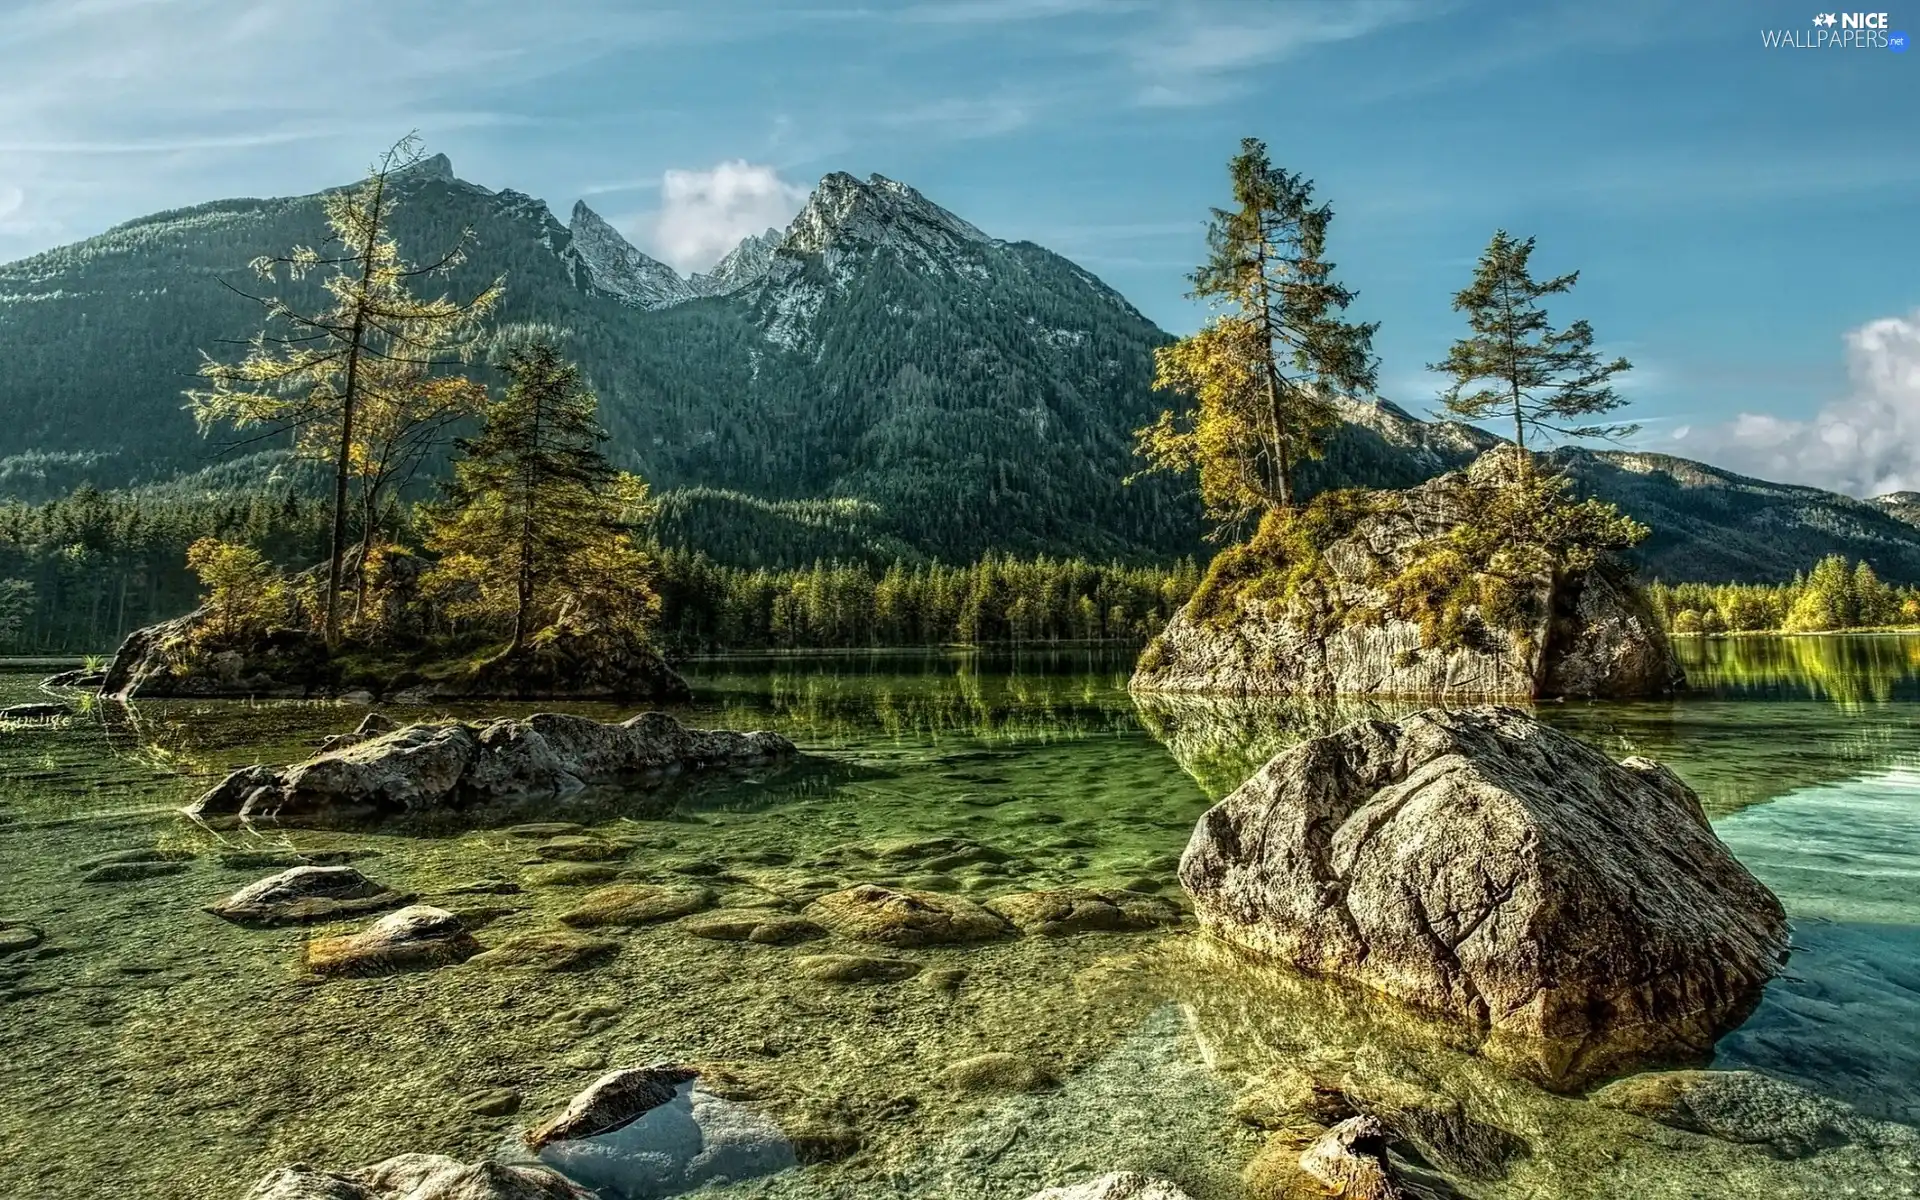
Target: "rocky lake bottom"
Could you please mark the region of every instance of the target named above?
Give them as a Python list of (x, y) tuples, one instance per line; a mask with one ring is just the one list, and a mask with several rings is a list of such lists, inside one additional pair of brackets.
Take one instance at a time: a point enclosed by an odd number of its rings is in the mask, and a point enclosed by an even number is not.
[[(821, 894), (867, 882), (977, 899), (1072, 885), (1180, 904), (1176, 862), (1200, 813), (1283, 746), (1357, 716), (1415, 709), (1130, 699), (1127, 658), (1095, 653), (736, 659), (688, 663), (698, 701), (669, 710), (691, 726), (780, 731), (804, 751), (800, 762), (625, 791), (603, 788), (474, 824), (332, 830), (200, 825), (178, 810), (235, 766), (295, 761), (366, 714), (344, 705), (156, 702), (0, 730), (0, 1196), (238, 1200), (266, 1173), (295, 1161), (344, 1170), (413, 1150), (470, 1160), (513, 1153), (519, 1136), (608, 1069), (666, 1061), (698, 1065), (708, 1091), (769, 1117), (791, 1141), (800, 1166), (701, 1192), (723, 1196), (1009, 1198), (1125, 1168), (1171, 1179), (1197, 1200), (1262, 1197), (1262, 1153), (1276, 1137), (1262, 1098), (1287, 1071), (1310, 1065), (1383, 1106), (1413, 1093), (1499, 1131), (1498, 1153), (1438, 1152), (1425, 1165), (1436, 1195), (1506, 1197), (1917, 1196), (1920, 1192), (1920, 639), (1841, 637), (1683, 644), (1696, 691), (1675, 702), (1541, 706), (1539, 717), (1621, 756), (1663, 760), (1703, 796), (1723, 840), (1787, 905), (1796, 949), (1753, 1015), (1719, 1044), (1714, 1069), (1758, 1072), (1803, 1088), (1733, 1133), (1680, 1128), (1511, 1078), (1451, 1032), (1340, 987), (1249, 965), (1178, 923), (1125, 932), (1029, 933), (958, 945), (879, 947), (834, 936), (763, 943), (714, 932), (791, 918)], [(203, 910), (247, 884), (301, 862), (347, 862), (382, 885), (462, 915), (486, 952), (455, 966), (373, 978), (318, 976), (306, 958), (315, 939), (363, 927), (364, 919), (296, 928), (243, 928)], [(582, 920), (596, 890), (626, 884), (673, 889), (682, 911), (623, 926)], [(0, 705), (35, 699), (43, 669), (0, 665)], [(559, 708), (609, 720), (629, 713), (583, 705), (487, 705), (485, 716)]]

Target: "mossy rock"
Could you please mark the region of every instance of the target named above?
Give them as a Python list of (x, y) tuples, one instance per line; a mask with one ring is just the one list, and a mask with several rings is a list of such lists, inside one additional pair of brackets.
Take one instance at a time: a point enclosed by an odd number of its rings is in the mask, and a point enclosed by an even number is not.
[(716, 899), (715, 892), (705, 887), (630, 883), (610, 885), (587, 893), (576, 907), (561, 915), (560, 921), (578, 929), (611, 926), (636, 926), (689, 915), (712, 906)]
[(866, 884), (823, 895), (806, 908), (805, 916), (836, 934), (860, 941), (900, 948), (980, 942), (1006, 936), (1014, 930), (1002, 917), (973, 901), (960, 896), (905, 890)]

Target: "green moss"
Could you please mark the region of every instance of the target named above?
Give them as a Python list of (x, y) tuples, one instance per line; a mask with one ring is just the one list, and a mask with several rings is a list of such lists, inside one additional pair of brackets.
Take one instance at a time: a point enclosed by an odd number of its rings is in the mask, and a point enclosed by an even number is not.
[(1377, 511), (1383, 494), (1363, 489), (1348, 489), (1323, 493), (1301, 508), (1267, 512), (1250, 542), (1229, 548), (1217, 555), (1195, 593), (1192, 611), (1197, 619), (1221, 629), (1233, 624), (1251, 602), (1288, 604), (1298, 597), (1321, 621), (1336, 624), (1345, 618), (1331, 588), (1324, 552), (1352, 532), (1363, 518)]

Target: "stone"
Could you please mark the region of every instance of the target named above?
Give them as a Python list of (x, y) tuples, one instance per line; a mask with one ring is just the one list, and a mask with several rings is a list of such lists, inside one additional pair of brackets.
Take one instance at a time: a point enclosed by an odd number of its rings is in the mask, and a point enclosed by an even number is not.
[(559, 919), (565, 924), (579, 928), (610, 926), (635, 926), (685, 916), (712, 906), (716, 898), (712, 890), (705, 887), (627, 883), (599, 888), (584, 895), (577, 906), (562, 914)]
[(1848, 1106), (1782, 1080), (1752, 1071), (1677, 1070), (1641, 1074), (1620, 1079), (1593, 1092), (1588, 1099), (1597, 1104), (1642, 1116), (1668, 1126), (1734, 1143), (1760, 1145), (1781, 1158), (1801, 1158), (1857, 1140), (1874, 1140), (1873, 1126)]
[[(1468, 608), (1469, 637), (1459, 647), (1425, 646), (1419, 624), (1385, 615), (1391, 605), (1382, 583), (1409, 567), (1420, 544), (1462, 520), (1477, 489), (1496, 485), (1511, 461), (1510, 454), (1490, 453), (1464, 472), (1450, 472), (1403, 492), (1371, 492), (1369, 503), (1323, 551), (1316, 584), (1277, 598), (1253, 588), (1224, 598), (1203, 593), (1183, 607), (1142, 653), (1129, 687), (1137, 693), (1324, 696), (1426, 696), (1475, 700), (1559, 697), (1622, 698), (1668, 695), (1684, 685), (1684, 675), (1648, 602), (1623, 563), (1604, 559), (1587, 571), (1542, 578), (1522, 590), (1517, 627), (1485, 620), (1474, 605)], [(1226, 553), (1252, 556), (1245, 546)]]
[(1299, 1067), (1271, 1070), (1255, 1081), (1236, 1098), (1231, 1112), (1235, 1119), (1252, 1127), (1269, 1131), (1297, 1128), (1304, 1124), (1331, 1125), (1356, 1114), (1337, 1083), (1330, 1083)]
[(804, 955), (794, 960), (794, 969), (804, 977), (820, 982), (837, 983), (875, 983), (894, 982), (911, 977), (920, 971), (920, 965), (906, 960), (877, 958), (840, 954)]
[(349, 866), (299, 866), (251, 884), (206, 911), (240, 924), (276, 925), (330, 920), (402, 905), (411, 898), (380, 885)]
[(1181, 920), (1181, 909), (1171, 901), (1126, 890), (1102, 890), (1074, 887), (1030, 891), (997, 897), (986, 902), (986, 907), (1012, 923), (1021, 933), (1054, 936), (1091, 932), (1129, 932), (1176, 924)]
[(564, 835), (542, 843), (534, 848), (535, 853), (545, 859), (570, 862), (601, 862), (625, 858), (629, 848), (592, 836)]
[(462, 1105), (468, 1112), (485, 1117), (498, 1117), (511, 1115), (518, 1111), (523, 1099), (519, 1091), (509, 1088), (492, 1088), (472, 1093), (462, 1099)]
[(689, 1068), (663, 1065), (609, 1072), (573, 1100), (561, 1114), (527, 1133), (525, 1141), (547, 1163), (606, 1196), (653, 1197), (698, 1190), (708, 1183), (737, 1183), (786, 1170), (799, 1164), (793, 1147), (771, 1119), (736, 1099), (716, 1094)]
[(357, 1172), (335, 1173), (297, 1164), (271, 1174), (247, 1193), (246, 1200), (592, 1200), (590, 1195), (545, 1167), (485, 1161), (468, 1164), (442, 1155), (402, 1154)]
[(323, 753), (348, 747), (394, 731), (400, 728), (400, 724), (391, 718), (379, 713), (369, 713), (354, 730), (348, 733), (329, 736), (320, 743), (319, 752)]
[(1132, 1172), (1121, 1172), (1106, 1175), (1080, 1184), (1049, 1188), (1030, 1195), (1026, 1200), (1189, 1200), (1188, 1195), (1171, 1183)]
[(618, 868), (602, 863), (561, 862), (528, 870), (525, 879), (529, 886), (582, 886), (604, 884), (616, 879), (620, 873)]
[(502, 831), (509, 837), (528, 839), (543, 839), (586, 832), (584, 826), (571, 822), (534, 822), (511, 826)]
[(320, 975), (370, 975), (431, 968), (463, 962), (481, 951), (465, 922), (452, 912), (424, 905), (414, 905), (385, 915), (360, 932), (343, 936), (314, 939), (305, 946), (306, 969)]
[(1300, 1169), (1329, 1193), (1345, 1200), (1408, 1200), (1408, 1194), (1395, 1183), (1386, 1160), (1387, 1131), (1375, 1118), (1357, 1115), (1336, 1125), (1311, 1144), (1299, 1157)]
[(1664, 767), (1642, 758), (1615, 763), (1596, 750), (1509, 708), (1422, 711), (1396, 722), (1360, 721), (1279, 755), (1199, 820), (1179, 870), (1201, 924), (1220, 938), (1298, 969), (1347, 979), (1486, 1031), (1493, 1050), (1567, 1087), (1651, 1056), (1701, 1053), (1749, 1012), (1788, 948), (1782, 906), (1714, 836), (1697, 796)]
[(950, 1064), (941, 1074), (942, 1081), (958, 1091), (970, 1093), (1017, 1093), (1038, 1091), (1055, 1086), (1058, 1081), (1053, 1075), (1020, 1055), (1002, 1052), (989, 1052)]
[(44, 931), (37, 926), (21, 921), (0, 919), (0, 959), (17, 952), (33, 949), (41, 944), (44, 939)]
[(669, 1063), (645, 1067), (623, 1069), (606, 1074), (577, 1094), (561, 1112), (527, 1131), (523, 1139), (530, 1150), (537, 1151), (552, 1142), (592, 1137), (619, 1130), (657, 1106), (672, 1101), (681, 1085), (693, 1081), (699, 1072)]
[(528, 969), (546, 972), (556, 972), (580, 969), (593, 965), (618, 952), (621, 948), (618, 942), (567, 931), (533, 931), (508, 937), (468, 960), (468, 965), (489, 968)]
[(857, 940), (899, 948), (974, 942), (1001, 937), (1011, 932), (1009, 924), (997, 914), (966, 898), (935, 893), (899, 890), (868, 884), (823, 895), (807, 906), (804, 916), (834, 933)]
[(70, 716), (74, 710), (64, 703), (32, 702), (0, 708), (0, 720), (13, 721), (44, 721)]
[(127, 882), (175, 875), (185, 872), (189, 866), (188, 861), (164, 860), (146, 860), (112, 863), (97, 867), (81, 876), (81, 883)]
[(826, 930), (813, 922), (774, 910), (760, 909), (737, 909), (685, 920), (679, 927), (689, 935), (712, 940), (747, 941), (769, 945), (786, 944), (825, 936)]
[(369, 853), (344, 850), (323, 851), (264, 850), (235, 850), (218, 853), (216, 861), (222, 869), (247, 871), (310, 865), (341, 865), (358, 858), (369, 857)]
[[(485, 723), (432, 722), (361, 736), (358, 732), (304, 761), (279, 769), (256, 765), (233, 772), (187, 809), (194, 816), (313, 822), (352, 820), (518, 803), (567, 795), (593, 783), (610, 783), (663, 771), (756, 765), (790, 758), (795, 752), (791, 742), (776, 734), (686, 729), (665, 713), (644, 713), (619, 725), (549, 713)], [(578, 827), (569, 825), (553, 841), (578, 836)]]
[(65, 688), (88, 691), (97, 691), (105, 680), (106, 670), (89, 670), (82, 667), (57, 673), (42, 680), (41, 687), (46, 689)]

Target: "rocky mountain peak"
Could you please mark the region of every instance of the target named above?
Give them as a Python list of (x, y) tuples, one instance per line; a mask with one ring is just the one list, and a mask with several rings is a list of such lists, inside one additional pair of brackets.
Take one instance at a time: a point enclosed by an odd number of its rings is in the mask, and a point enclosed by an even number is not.
[(838, 246), (913, 243), (932, 249), (957, 250), (967, 243), (991, 243), (995, 241), (973, 225), (927, 199), (914, 188), (875, 173), (863, 182), (845, 171), (825, 175), (787, 231), (784, 248), (805, 254), (823, 253)]
[(457, 180), (450, 158), (445, 153), (437, 153), (420, 160), (406, 169), (404, 174), (411, 179), (453, 182)]
[(782, 238), (780, 230), (770, 227), (762, 233), (746, 237), (706, 273), (696, 273), (689, 278), (689, 285), (696, 294), (709, 296), (729, 294), (749, 286), (764, 277)]
[(574, 207), (569, 225), (570, 242), (563, 256), (586, 273), (586, 283), (638, 309), (660, 309), (691, 298), (697, 293), (671, 267), (650, 257), (631, 244), (620, 232), (581, 200)]

